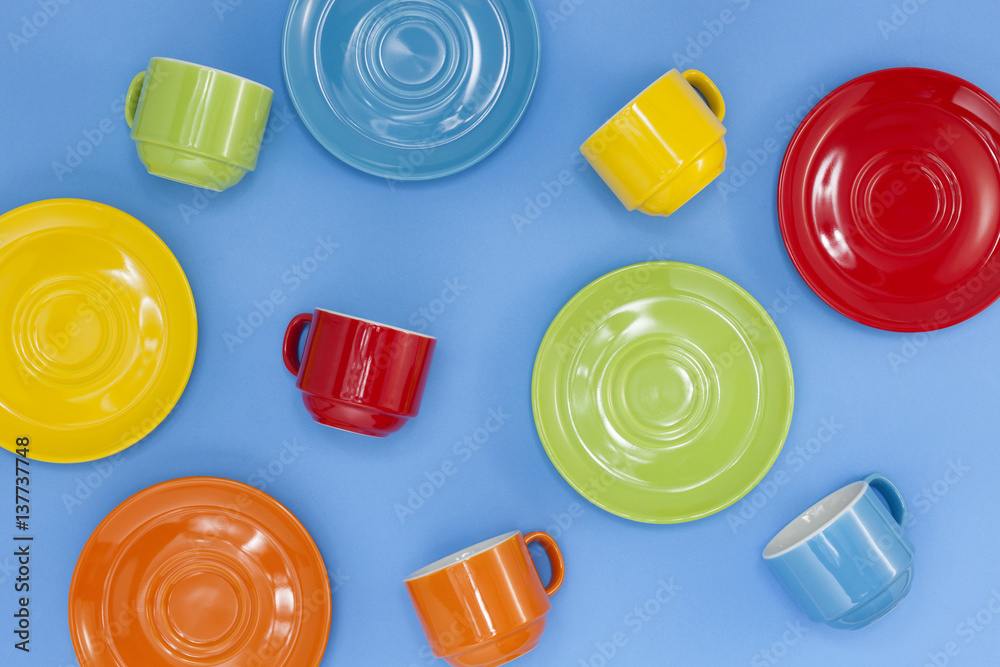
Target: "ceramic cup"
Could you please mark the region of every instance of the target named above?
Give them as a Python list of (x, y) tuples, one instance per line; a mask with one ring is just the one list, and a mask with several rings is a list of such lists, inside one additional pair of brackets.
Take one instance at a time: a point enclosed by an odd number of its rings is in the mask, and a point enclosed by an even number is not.
[(151, 58), (147, 70), (135, 76), (127, 92), (125, 108), (126, 118), (141, 161), (152, 175), (220, 192), (234, 185), (255, 168), (274, 94), (270, 88), (238, 76), (203, 66), (167, 58)]
[[(410, 575), (404, 582), (434, 655), (457, 667), (493, 667), (504, 664), (532, 650), (538, 643), (545, 629), (546, 616), (551, 607), (549, 599), (561, 586), (564, 576), (564, 564), (559, 548), (547, 533), (537, 532), (524, 536), (519, 532), (512, 532), (481, 543), (440, 560)], [(549, 586), (543, 586), (527, 548), (534, 541), (543, 547), (551, 563), (552, 574)]]
[[(287, 326), (282, 353), (286, 367), (297, 378), (296, 385), (302, 392), (305, 406), (314, 419), (324, 425), (365, 435), (382, 437), (399, 429), (418, 412), (436, 342), (432, 337), (317, 308), (314, 313), (298, 315)], [(299, 340), (308, 327), (308, 332), (301, 357), (299, 353)]]
[(675, 69), (660, 78), (608, 121), (581, 146), (582, 154), (628, 209), (652, 215), (668, 216), (724, 171), (727, 152), (724, 136), (725, 103), (719, 90), (705, 74), (695, 70), (680, 72)]
[[(879, 619), (898, 605), (909, 591), (913, 574), (913, 547), (903, 533), (907, 515), (903, 497), (892, 483), (882, 475), (872, 474), (831, 494), (811, 507), (780, 531), (764, 549), (764, 559), (805, 613), (814, 621), (843, 629), (860, 629)], [(876, 491), (885, 499), (884, 504)]]

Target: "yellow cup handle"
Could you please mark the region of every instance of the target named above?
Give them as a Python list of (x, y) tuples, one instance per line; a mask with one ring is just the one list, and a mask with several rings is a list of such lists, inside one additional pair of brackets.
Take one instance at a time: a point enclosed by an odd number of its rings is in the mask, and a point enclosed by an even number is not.
[(711, 111), (715, 114), (719, 121), (723, 121), (725, 116), (725, 103), (721, 93), (718, 88), (710, 78), (702, 72), (695, 70), (686, 70), (682, 75), (706, 100)]
[(143, 71), (136, 75), (133, 79), (130, 85), (126, 96), (125, 107), (125, 118), (129, 127), (133, 126), (134, 117), (147, 72)]

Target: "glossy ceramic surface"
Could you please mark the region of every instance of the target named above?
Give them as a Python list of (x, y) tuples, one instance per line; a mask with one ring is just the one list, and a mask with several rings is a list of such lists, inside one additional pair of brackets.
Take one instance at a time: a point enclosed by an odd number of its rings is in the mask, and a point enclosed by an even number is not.
[[(903, 497), (892, 483), (882, 475), (873, 474), (828, 496), (794, 520), (769, 543), (764, 552), (766, 562), (810, 619), (841, 629), (858, 629), (871, 624), (896, 607), (910, 590), (913, 574), (913, 547), (903, 533), (907, 515)], [(879, 500), (876, 491), (882, 494), (886, 503)]]
[(652, 215), (669, 215), (704, 188), (724, 170), (727, 152), (724, 136), (725, 103), (720, 91), (707, 76), (695, 69), (681, 73), (675, 69), (666, 74), (644, 91), (606, 123), (580, 147), (582, 154), (628, 209)]
[(678, 523), (714, 514), (740, 499), (762, 479), (779, 454), (791, 422), (794, 390), (791, 364), (781, 336), (763, 308), (745, 291), (719, 274), (700, 267), (674, 262), (656, 262), (626, 267), (602, 277), (584, 288), (559, 312), (542, 341), (535, 364), (532, 389), (535, 422), (545, 450), (563, 477), (591, 502), (619, 516), (649, 523)]
[[(302, 391), (304, 404), (314, 419), (324, 425), (365, 435), (383, 437), (397, 430), (418, 413), (436, 343), (435, 338), (317, 308), (313, 314), (303, 314), (294, 318), (287, 327), (282, 354), (287, 369), (297, 377), (296, 386)], [(301, 357), (299, 351), (301, 336), (309, 328)]]
[(804, 120), (789, 145), (781, 171), (778, 200), (782, 234), (790, 256), (805, 281), (829, 306), (865, 325), (893, 331), (926, 331), (954, 325), (982, 311), (1000, 295), (1000, 261), (997, 257), (1000, 222), (1000, 105), (983, 91), (958, 77), (931, 70), (904, 68), (872, 72), (843, 85), (820, 102)]
[[(516, 531), (479, 544), (445, 558), (410, 576), (405, 582), (410, 597), (435, 656), (456, 667), (496, 667), (523, 655), (536, 647), (545, 629), (546, 616), (551, 608), (549, 598), (557, 592), (564, 579), (564, 563), (558, 546), (548, 534), (539, 532), (523, 536)], [(551, 562), (552, 576), (548, 586), (543, 585), (526, 547), (535, 541), (544, 548)]]
[(441, 177), (465, 169), (488, 155), (506, 139), (523, 115), (532, 94), (538, 74), (540, 45), (537, 18), (529, 0), (292, 0), (282, 41), (285, 78), (296, 109), (310, 131), (329, 151), (348, 164), (374, 175), (402, 181)]
[(152, 58), (146, 71), (135, 76), (128, 90), (126, 101), (126, 117), (141, 160), (151, 174), (203, 188), (222, 191), (239, 182), (247, 172), (255, 169), (273, 97), (272, 89), (238, 76), (203, 66), (166, 58)]
[(331, 595), (325, 564), (315, 544), (298, 520), (277, 501), (252, 487), (232, 481), (212, 478), (190, 478), (166, 482), (139, 492), (112, 511), (95, 530), (80, 555), (70, 589), (69, 617), (73, 643), (82, 667), (168, 667), (262, 665), (273, 667), (314, 667), (320, 664), (326, 646), (331, 618)]
[(11, 436), (0, 439), (1, 445), (12, 450), (15, 437), (31, 437), (31, 458), (55, 462), (70, 463), (100, 459), (122, 450), (144, 437), (164, 419), (182, 395), (193, 366), (197, 344), (197, 318), (192, 294), (180, 265), (162, 241), (138, 220), (112, 207), (89, 201), (65, 199), (38, 202), (18, 208), (0, 217), (0, 365), (0, 432)]

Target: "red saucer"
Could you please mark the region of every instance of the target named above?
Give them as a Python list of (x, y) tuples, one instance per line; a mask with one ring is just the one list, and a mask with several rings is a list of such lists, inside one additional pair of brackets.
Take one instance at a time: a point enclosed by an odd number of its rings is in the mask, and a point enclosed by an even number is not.
[(807, 115), (790, 142), (782, 165), (778, 193), (779, 218), (785, 245), (799, 273), (816, 294), (837, 311), (867, 326), (902, 332), (934, 330), (950, 326), (981, 312), (1000, 296), (1000, 162), (1000, 104), (981, 89), (955, 76), (927, 69), (901, 68), (874, 72), (848, 82), (828, 95)]

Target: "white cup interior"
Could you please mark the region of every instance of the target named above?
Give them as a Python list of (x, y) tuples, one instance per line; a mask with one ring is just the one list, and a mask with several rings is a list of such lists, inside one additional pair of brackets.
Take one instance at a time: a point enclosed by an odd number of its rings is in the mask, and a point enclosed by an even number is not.
[(837, 519), (860, 499), (868, 486), (866, 481), (859, 481), (835, 491), (812, 506), (783, 528), (766, 546), (762, 556), (766, 559), (778, 557), (792, 550), (817, 534)]
[(437, 340), (432, 336), (377, 322), (363, 318), (334, 311), (322, 308), (317, 308), (316, 310), (333, 315), (366, 323), (372, 325), (389, 329), (431, 340)]
[(515, 531), (479, 543), (473, 546), (443, 558), (415, 572), (406, 578), (404, 581), (410, 581), (418, 579), (467, 560), (475, 556), (490, 550), (517, 535)]

